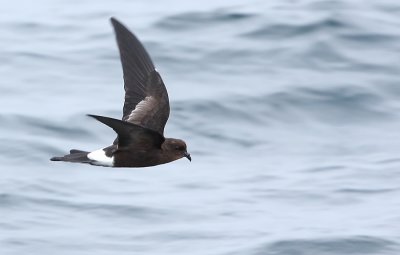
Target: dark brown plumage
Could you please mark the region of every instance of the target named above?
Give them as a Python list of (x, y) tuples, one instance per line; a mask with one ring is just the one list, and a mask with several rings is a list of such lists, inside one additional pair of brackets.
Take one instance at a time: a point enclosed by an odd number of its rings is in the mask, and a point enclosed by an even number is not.
[(143, 46), (140, 42), (130, 31), (114, 18), (111, 18), (111, 22), (114, 28), (118, 45), (123, 69), (125, 96), (122, 121), (104, 116), (88, 115), (110, 127), (118, 134), (117, 138), (112, 145), (103, 149), (92, 152), (88, 152), (76, 150), (71, 150), (69, 154), (62, 157), (53, 157), (51, 161), (61, 161), (85, 163), (96, 165), (119, 167), (141, 167), (152, 166), (167, 163), (185, 157), (191, 160), (190, 154), (187, 151), (185, 141), (178, 139), (164, 137), (164, 129), (169, 116), (170, 109), (168, 95), (166, 88), (161, 77), (155, 68), (148, 54)]

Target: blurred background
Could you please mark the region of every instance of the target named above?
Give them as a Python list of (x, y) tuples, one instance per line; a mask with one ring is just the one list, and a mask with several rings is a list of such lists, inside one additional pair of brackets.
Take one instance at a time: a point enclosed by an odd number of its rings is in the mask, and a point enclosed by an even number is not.
[[(0, 254), (138, 254), (287, 255), (400, 254), (400, 226), (400, 2), (395, 0), (373, 1), (349, 0), (247, 1), (241, 0), (185, 1), (181, 0), (95, 1), (48, 0), (30, 1), (17, 0), (1, 3), (0, 23)], [(115, 169), (76, 164), (49, 162), (50, 157), (64, 154), (70, 149), (95, 150), (110, 144), (116, 136), (112, 130), (85, 115), (89, 113), (121, 118), (124, 94), (122, 72), (113, 32), (108, 19), (114, 15), (140, 38), (151, 55), (167, 86), (172, 108), (165, 136), (185, 139), (193, 159), (191, 163), (184, 159), (165, 165), (141, 169)]]

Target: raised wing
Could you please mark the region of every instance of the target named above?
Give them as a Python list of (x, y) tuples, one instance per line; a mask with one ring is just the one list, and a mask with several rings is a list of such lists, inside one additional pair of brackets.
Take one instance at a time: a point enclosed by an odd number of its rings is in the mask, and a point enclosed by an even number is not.
[(123, 120), (139, 125), (158, 132), (159, 134), (163, 135), (165, 125), (168, 119), (170, 110), (168, 94), (160, 75), (155, 69), (150, 57), (141, 43), (127, 28), (114, 18), (110, 18), (115, 31), (117, 43), (119, 48), (123, 70), (125, 94), (125, 100), (123, 110)]

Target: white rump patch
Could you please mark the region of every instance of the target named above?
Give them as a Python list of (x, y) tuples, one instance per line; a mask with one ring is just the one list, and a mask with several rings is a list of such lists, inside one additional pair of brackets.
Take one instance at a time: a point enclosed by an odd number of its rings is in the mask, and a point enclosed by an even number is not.
[(110, 157), (106, 156), (105, 152), (103, 149), (99, 149), (88, 154), (87, 157), (91, 160), (96, 161), (92, 164), (103, 166), (113, 166), (114, 164), (114, 157)]
[(138, 124), (144, 119), (144, 117), (149, 115), (156, 108), (157, 102), (155, 98), (151, 96), (147, 96), (141, 101), (137, 104), (135, 108), (130, 114), (127, 121), (132, 122)]

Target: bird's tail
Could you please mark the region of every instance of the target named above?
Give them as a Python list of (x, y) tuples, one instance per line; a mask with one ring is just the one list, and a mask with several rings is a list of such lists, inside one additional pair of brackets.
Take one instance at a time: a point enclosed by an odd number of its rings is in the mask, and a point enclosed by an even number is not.
[(89, 152), (74, 149), (70, 150), (70, 152), (71, 153), (64, 156), (58, 157), (53, 157), (49, 160), (54, 161), (63, 161), (67, 162), (84, 163), (90, 163), (94, 162), (87, 157), (87, 156), (89, 153)]

